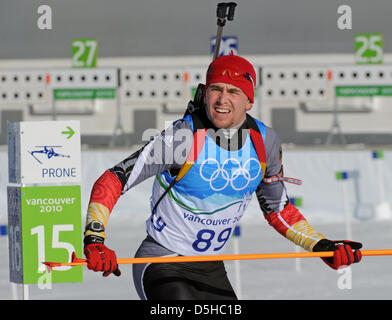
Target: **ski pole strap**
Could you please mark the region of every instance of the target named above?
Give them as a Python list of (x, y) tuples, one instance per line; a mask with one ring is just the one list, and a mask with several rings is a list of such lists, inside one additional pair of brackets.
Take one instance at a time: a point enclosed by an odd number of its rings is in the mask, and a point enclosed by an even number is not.
[(269, 183), (273, 183), (275, 182), (282, 181), (298, 185), (300, 185), (302, 184), (302, 180), (294, 178), (286, 177), (278, 175), (276, 175), (269, 177), (265, 177), (263, 180), (264, 182)]

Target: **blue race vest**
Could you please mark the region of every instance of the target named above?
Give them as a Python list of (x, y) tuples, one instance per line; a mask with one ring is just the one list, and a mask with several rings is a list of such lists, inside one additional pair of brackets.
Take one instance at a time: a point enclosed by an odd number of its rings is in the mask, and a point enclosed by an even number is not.
[[(167, 195), (162, 198), (159, 205), (147, 221), (147, 230), (152, 237), (164, 246), (183, 255), (208, 254), (219, 254), (233, 231), (235, 226), (241, 218), (255, 191), (264, 176), (265, 166), (259, 161), (257, 152), (248, 132), (245, 142), (239, 150), (233, 151), (226, 150), (217, 145), (213, 139), (207, 136), (195, 162), (184, 176), (172, 186)], [(167, 171), (157, 175), (154, 183), (151, 204), (152, 209), (161, 195), (173, 182), (176, 177), (172, 177)], [(265, 126), (261, 122), (257, 122), (263, 141), (265, 138)], [(189, 116), (184, 119), (192, 123), (191, 117)]]

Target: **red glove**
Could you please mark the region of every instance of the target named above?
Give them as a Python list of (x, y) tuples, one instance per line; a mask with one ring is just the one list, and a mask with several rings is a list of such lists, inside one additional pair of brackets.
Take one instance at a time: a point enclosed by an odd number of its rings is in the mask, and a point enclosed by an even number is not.
[(103, 276), (106, 277), (112, 273), (117, 276), (121, 276), (121, 272), (118, 267), (117, 262), (116, 255), (114, 251), (109, 249), (102, 243), (93, 243), (87, 244), (84, 248), (84, 253), (87, 259), (87, 263), (88, 269), (96, 271), (103, 271)]
[(361, 251), (358, 249), (362, 248), (362, 243), (345, 240), (341, 240), (333, 241), (325, 239), (321, 239), (313, 248), (313, 252), (328, 251), (334, 251), (333, 257), (326, 257), (321, 259), (332, 268), (336, 270), (344, 266), (347, 266), (353, 263), (356, 263), (360, 261), (362, 257)]

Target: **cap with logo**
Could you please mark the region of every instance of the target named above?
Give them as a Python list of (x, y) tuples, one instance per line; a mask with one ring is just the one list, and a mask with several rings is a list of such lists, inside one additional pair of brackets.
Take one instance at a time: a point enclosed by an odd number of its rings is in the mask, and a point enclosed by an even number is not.
[(214, 60), (209, 66), (206, 75), (206, 79), (205, 92), (211, 83), (218, 83), (218, 82), (231, 84), (241, 89), (253, 104), (254, 100), (254, 91), (256, 80), (256, 73), (251, 63), (244, 58), (233, 54), (229, 55), (221, 56)]

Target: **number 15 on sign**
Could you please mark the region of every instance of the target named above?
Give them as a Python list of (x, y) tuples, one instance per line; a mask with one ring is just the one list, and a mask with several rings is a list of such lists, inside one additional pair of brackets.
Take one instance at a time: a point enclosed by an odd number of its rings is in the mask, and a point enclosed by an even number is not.
[[(81, 254), (82, 250), (81, 201), (80, 186), (49, 186), (15, 187), (7, 187), (10, 233), (10, 278), (11, 282), (27, 284), (39, 283), (41, 278), (46, 273), (46, 267), (41, 263), (48, 260), (71, 261), (72, 251)], [(55, 271), (51, 277), (51, 283), (72, 282), (81, 282), (83, 278), (83, 270), (66, 267), (62, 267)]]

